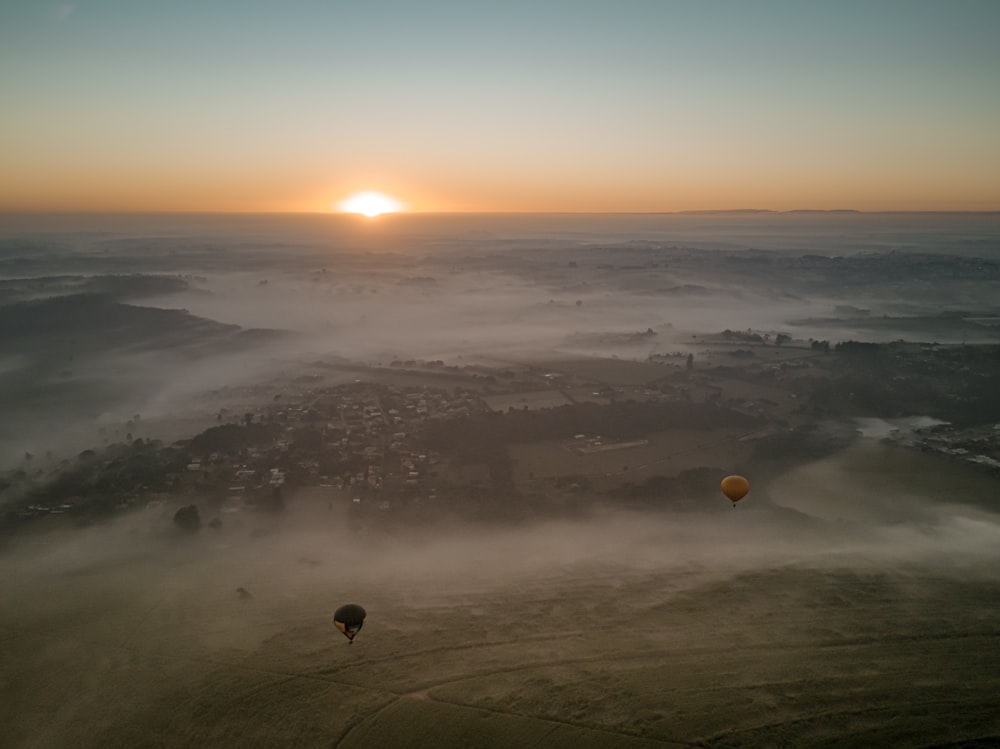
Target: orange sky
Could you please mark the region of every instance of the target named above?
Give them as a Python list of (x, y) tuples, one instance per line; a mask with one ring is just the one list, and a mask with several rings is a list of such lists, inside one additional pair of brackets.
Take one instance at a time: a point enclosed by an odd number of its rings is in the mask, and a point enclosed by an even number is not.
[(725, 209), (1000, 210), (1000, 97), (988, 96), (1000, 80), (1000, 52), (993, 36), (1000, 23), (1000, 3), (952, 2), (791, 4), (774, 1), (691, 3), (512, 2), (499, 9), (444, 3), (429, 10), (390, 0), (350, 8), (314, 1), (250, 10), (238, 2), (202, 4), (182, 1), (161, 7), (105, 2), (60, 5), (6, 4), (0, 10), (0, 95), (5, 103), (0, 125), (0, 210), (165, 211), (327, 211), (353, 192), (378, 189), (418, 211), (664, 211)]

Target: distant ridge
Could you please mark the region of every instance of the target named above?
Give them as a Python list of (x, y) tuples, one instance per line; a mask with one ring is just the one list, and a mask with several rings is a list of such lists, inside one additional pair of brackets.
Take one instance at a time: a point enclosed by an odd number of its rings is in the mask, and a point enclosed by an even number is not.
[(744, 209), (728, 209), (714, 210), (710, 209), (696, 210), (688, 210), (672, 212), (664, 212), (667, 213), (674, 213), (680, 215), (711, 215), (754, 214), (776, 214), (781, 212), (768, 209), (760, 209), (746, 208)]
[(49, 350), (62, 349), (68, 352), (84, 351), (91, 353), (122, 347), (133, 347), (147, 350), (177, 348), (207, 353), (227, 347), (240, 347), (280, 333), (276, 331), (246, 330), (237, 325), (221, 323), (193, 315), (185, 310), (137, 306), (118, 302), (110, 294), (83, 293), (19, 302), (0, 306), (0, 342), (9, 350)]
[(859, 214), (864, 212), (856, 209), (848, 209), (844, 208), (842, 209), (797, 209), (786, 211), (783, 213), (796, 214)]
[(93, 275), (70, 274), (0, 279), (0, 306), (19, 302), (78, 295), (96, 295), (122, 301), (193, 291), (190, 281), (178, 275), (133, 273)]
[(747, 208), (743, 209), (701, 210), (695, 210), (677, 211), (676, 214), (683, 215), (734, 215), (757, 214), (773, 214), (777, 215), (790, 214), (859, 214), (865, 212), (855, 209), (796, 209), (781, 211), (766, 209), (760, 209)]

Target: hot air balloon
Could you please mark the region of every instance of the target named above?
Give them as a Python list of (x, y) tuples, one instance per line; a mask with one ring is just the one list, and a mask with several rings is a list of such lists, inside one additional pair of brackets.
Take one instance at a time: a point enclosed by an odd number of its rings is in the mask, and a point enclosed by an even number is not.
[(736, 475), (731, 475), (724, 478), (721, 483), (721, 489), (724, 495), (732, 501), (733, 505), (748, 494), (750, 487), (748, 480), (742, 476)]
[(366, 612), (364, 608), (357, 604), (346, 604), (337, 609), (334, 615), (334, 624), (348, 639), (350, 643), (363, 626), (366, 616)]

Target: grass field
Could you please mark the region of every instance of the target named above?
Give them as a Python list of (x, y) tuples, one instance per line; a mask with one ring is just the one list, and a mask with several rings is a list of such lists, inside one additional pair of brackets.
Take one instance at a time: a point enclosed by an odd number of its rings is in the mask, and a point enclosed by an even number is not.
[[(931, 464), (892, 462), (877, 491), (923, 509), (911, 524), (905, 514), (822, 519), (798, 504), (804, 487), (821, 478), (866, 507), (865, 487), (884, 457), (854, 453), (795, 471), (731, 509), (725, 502), (702, 513), (629, 514), (612, 510), (587, 519), (490, 528), (463, 526), (358, 537), (344, 531), (339, 513), (299, 506), (268, 526), (249, 518), (216, 532), (176, 538), (158, 519), (137, 515), (117, 525), (21, 540), (0, 559), (0, 723), (4, 747), (555, 747), (932, 746), (1000, 740), (1000, 572), (1000, 523), (987, 507), (990, 480), (967, 479), (962, 490), (981, 493), (981, 505), (939, 505), (937, 497), (921, 494), (920, 470), (936, 471)], [(352, 646), (332, 627), (332, 610), (346, 601), (364, 604), (369, 619)], [(243, 601), (235, 588), (249, 589), (254, 598)]]
[(723, 475), (747, 459), (752, 451), (752, 441), (739, 441), (749, 431), (745, 428), (721, 429), (676, 429), (644, 435), (647, 444), (620, 449), (582, 454), (572, 449), (576, 444), (574, 440), (559, 440), (513, 445), (509, 449), (514, 465), (515, 483), (520, 487), (528, 487), (533, 480), (568, 475), (588, 476), (597, 488), (610, 488), (624, 481), (640, 482), (654, 475), (674, 476), (685, 470), (705, 466), (718, 466)]

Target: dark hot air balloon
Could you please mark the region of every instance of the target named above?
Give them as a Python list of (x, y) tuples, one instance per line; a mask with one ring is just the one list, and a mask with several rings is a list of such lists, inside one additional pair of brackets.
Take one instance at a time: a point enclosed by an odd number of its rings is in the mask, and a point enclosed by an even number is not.
[(366, 616), (366, 612), (364, 608), (357, 604), (346, 604), (337, 609), (334, 615), (334, 624), (348, 639), (352, 643), (353, 639), (363, 626)]

